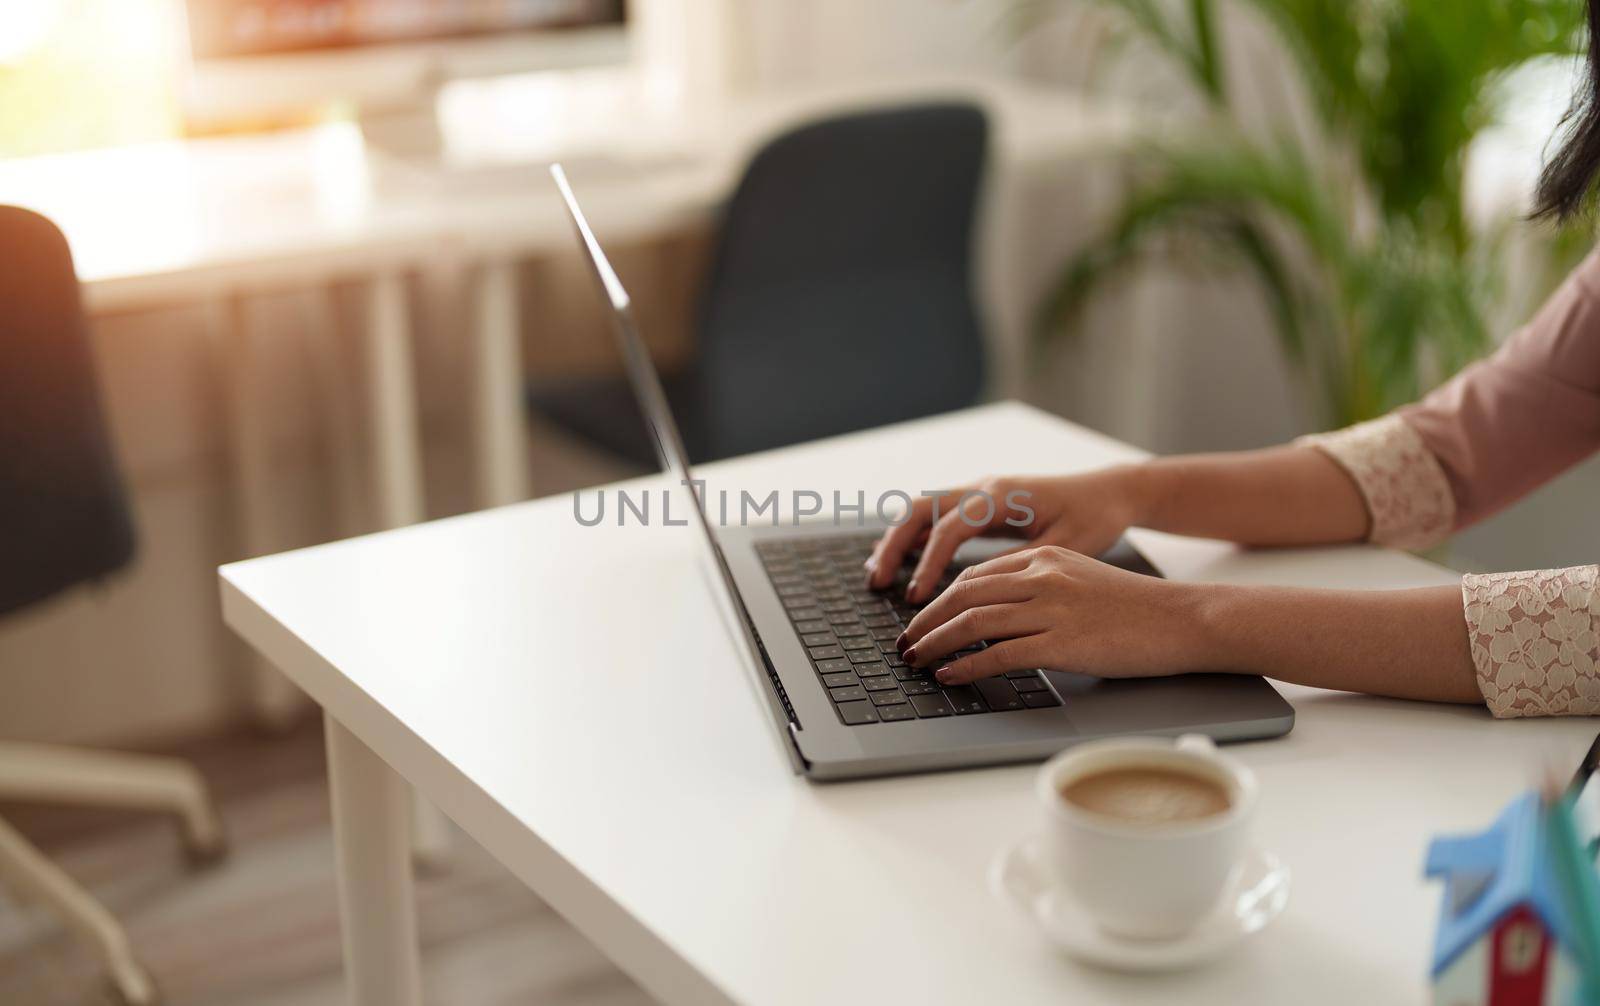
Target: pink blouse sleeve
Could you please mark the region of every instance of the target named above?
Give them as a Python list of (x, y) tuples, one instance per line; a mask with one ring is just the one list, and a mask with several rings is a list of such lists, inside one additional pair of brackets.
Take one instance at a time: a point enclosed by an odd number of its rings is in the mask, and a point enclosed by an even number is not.
[(1461, 528), (1491, 515), (1600, 449), (1600, 252), (1591, 253), (1524, 328), (1491, 357), (1474, 364), (1416, 404), (1400, 408), (1396, 413), (1420, 438), (1440, 464), (1455, 502), (1455, 527)]
[[(1421, 401), (1375, 421), (1298, 441), (1321, 450), (1349, 473), (1368, 505), (1372, 542), (1417, 549), (1438, 543), (1455, 530), (1489, 516), (1600, 448), (1600, 252), (1592, 253), (1525, 327), (1494, 355), (1471, 366)], [(1465, 621), (1478, 683), (1489, 709), (1497, 717), (1600, 714), (1600, 565), (1554, 570), (1465, 576), (1462, 585)]]

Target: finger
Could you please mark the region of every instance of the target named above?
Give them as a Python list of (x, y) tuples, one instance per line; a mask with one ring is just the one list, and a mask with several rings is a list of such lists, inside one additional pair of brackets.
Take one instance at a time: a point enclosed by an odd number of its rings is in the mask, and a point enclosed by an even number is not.
[(889, 528), (881, 538), (866, 563), (869, 587), (882, 590), (893, 581), (895, 574), (921, 535), (927, 532), (932, 522), (932, 513), (935, 500), (931, 497), (921, 497), (914, 501), (904, 521)]
[[(907, 561), (925, 547), (932, 529), (930, 525), (924, 525), (917, 531), (908, 545), (900, 563), (889, 566), (889, 579), (892, 583), (896, 571), (900, 568), (901, 563)], [(870, 556), (866, 564), (870, 572), (876, 568), (876, 559)]]
[(980, 578), (1003, 574), (1020, 572), (1028, 568), (1034, 557), (1032, 553), (1037, 546), (1025, 546), (1006, 552), (983, 562), (972, 565), (962, 570), (951, 585)]
[(897, 568), (911, 548), (915, 537), (919, 533), (926, 521), (919, 518), (919, 508), (926, 509), (925, 501), (916, 501), (912, 506), (901, 523), (887, 528), (876, 542), (864, 565), (868, 588), (881, 589), (889, 585)]
[(942, 657), (985, 640), (1000, 640), (1033, 634), (1047, 627), (1049, 621), (1039, 606), (1026, 602), (1016, 602), (967, 609), (932, 630), (905, 651), (904, 658), (908, 665), (919, 668), (938, 665)]
[(958, 505), (942, 516), (934, 526), (928, 542), (907, 586), (906, 599), (913, 603), (918, 603), (932, 596), (938, 582), (962, 543), (984, 533), (992, 524), (997, 510), (992, 504), (992, 497), (987, 508), (988, 522), (981, 522), (984, 512), (984, 501), (976, 498), (967, 500), (967, 513)]
[(952, 662), (940, 668), (934, 675), (941, 684), (951, 685), (962, 684), (1016, 670), (1037, 668), (1045, 663), (1046, 639), (1041, 633), (1000, 641), (976, 653)]
[(897, 641), (903, 652), (905, 646), (912, 645), (936, 628), (965, 610), (984, 606), (1024, 601), (1030, 598), (1033, 592), (1023, 578), (1013, 575), (996, 575), (976, 578), (960, 577), (913, 618)]

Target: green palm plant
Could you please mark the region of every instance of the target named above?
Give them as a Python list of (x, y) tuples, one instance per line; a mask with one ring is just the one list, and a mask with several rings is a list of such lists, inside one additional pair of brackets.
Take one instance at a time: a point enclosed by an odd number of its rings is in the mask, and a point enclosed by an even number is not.
[(1088, 301), (1107, 278), (1158, 247), (1205, 251), (1206, 262), (1223, 262), (1252, 274), (1265, 298), (1283, 348), (1319, 403), (1322, 421), (1338, 425), (1369, 418), (1411, 398), (1482, 351), (1489, 341), (1485, 317), (1496, 288), (1492, 266), (1504, 228), (1474, 232), (1461, 205), (1467, 145), (1496, 118), (1495, 84), (1508, 72), (1537, 57), (1573, 54), (1582, 27), (1582, 4), (1571, 0), (1498, 0), (1480, 5), (1424, 0), (1238, 0), (1264, 17), (1280, 39), (1302, 81), (1315, 127), (1309, 140), (1282, 124), (1252, 134), (1241, 127), (1233, 109), (1215, 0), (1038, 0), (1021, 8), (1030, 15), (1060, 4), (1098, 7), (1114, 15), (1125, 34), (1170, 63), (1199, 97), (1205, 110), (1204, 128), (1186, 129), (1180, 139), (1145, 142), (1130, 192), (1108, 223), (1065, 267), (1039, 312), (1038, 332), (1045, 337), (1071, 329)]

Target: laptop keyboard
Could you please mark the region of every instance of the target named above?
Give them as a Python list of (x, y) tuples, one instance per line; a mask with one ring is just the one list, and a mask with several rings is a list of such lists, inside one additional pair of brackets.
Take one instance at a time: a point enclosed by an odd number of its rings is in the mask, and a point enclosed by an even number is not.
[[(1037, 670), (1022, 670), (964, 685), (944, 686), (934, 679), (932, 670), (907, 667), (895, 647), (895, 640), (921, 606), (904, 602), (905, 569), (889, 591), (880, 593), (865, 587), (863, 565), (879, 535), (863, 533), (777, 539), (759, 542), (756, 549), (821, 682), (843, 722), (851, 726), (1059, 706), (1061, 702)], [(982, 649), (981, 645), (950, 655), (951, 661)], [(941, 591), (953, 572), (940, 582)]]

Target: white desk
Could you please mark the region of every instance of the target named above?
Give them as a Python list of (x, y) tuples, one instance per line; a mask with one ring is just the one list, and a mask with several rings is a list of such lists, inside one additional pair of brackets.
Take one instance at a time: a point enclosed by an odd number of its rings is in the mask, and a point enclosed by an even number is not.
[[(407, 1004), (417, 997), (403, 822), (405, 791), (384, 763), (415, 785), (654, 994), (669, 1002), (979, 1002), (1416, 1002), (1422, 997), (1437, 894), (1419, 875), (1430, 834), (1481, 826), (1550, 759), (1563, 770), (1575, 765), (1595, 731), (1589, 720), (1494, 722), (1481, 709), (1427, 705), (1284, 687), (1300, 718), (1288, 738), (1234, 747), (1264, 784), (1258, 838), (1294, 869), (1292, 902), (1283, 918), (1234, 956), (1191, 974), (1143, 979), (1098, 972), (1061, 959), (985, 888), (985, 869), (999, 845), (1035, 827), (1030, 766), (820, 786), (793, 777), (716, 614), (687, 528), (579, 527), (566, 495), (222, 568), (226, 620), (321, 704), (328, 714), (350, 973), (357, 1003)], [(705, 467), (710, 489), (866, 489), (942, 487), (990, 472), (1085, 468), (1136, 456), (1136, 451), (1023, 406), (1004, 404)], [(1243, 553), (1224, 545), (1140, 533), (1139, 542), (1169, 575), (1182, 578), (1386, 588), (1448, 583), (1454, 575), (1410, 556), (1369, 548)]]

